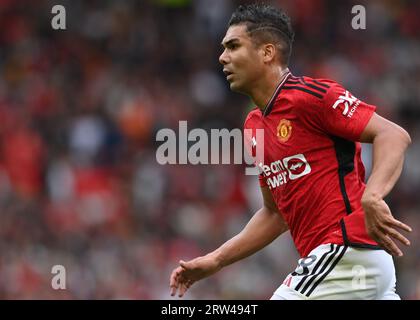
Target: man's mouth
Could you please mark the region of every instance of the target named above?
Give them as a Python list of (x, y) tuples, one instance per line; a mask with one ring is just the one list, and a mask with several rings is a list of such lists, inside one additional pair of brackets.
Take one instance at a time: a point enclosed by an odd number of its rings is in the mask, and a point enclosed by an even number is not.
[(229, 80), (229, 76), (230, 77), (234, 74), (230, 71), (225, 69), (223, 71), (225, 75), (227, 80)]
[(223, 70), (223, 71), (226, 77), (227, 77), (232, 74), (234, 74), (232, 72), (226, 69)]

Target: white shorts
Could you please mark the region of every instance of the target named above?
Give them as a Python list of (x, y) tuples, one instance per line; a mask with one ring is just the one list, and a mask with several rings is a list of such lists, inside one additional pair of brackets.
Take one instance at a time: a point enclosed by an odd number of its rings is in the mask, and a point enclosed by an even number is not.
[(399, 296), (395, 291), (396, 280), (394, 264), (391, 256), (383, 250), (362, 249), (334, 244), (323, 244), (312, 250), (308, 256), (299, 260), (296, 270), (288, 275), (283, 283), (275, 292), (270, 300), (314, 300), (318, 299), (343, 300), (357, 299), (399, 300)]

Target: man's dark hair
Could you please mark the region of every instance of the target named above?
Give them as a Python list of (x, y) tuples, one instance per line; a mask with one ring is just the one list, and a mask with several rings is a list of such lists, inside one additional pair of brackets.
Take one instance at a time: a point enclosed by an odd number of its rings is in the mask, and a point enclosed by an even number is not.
[(241, 5), (233, 13), (229, 22), (229, 26), (242, 24), (246, 25), (247, 31), (251, 38), (254, 40), (256, 45), (260, 45), (264, 43), (271, 43), (276, 44), (279, 46), (281, 53), (281, 64), (288, 65), (292, 47), (292, 43), (294, 39), (294, 33), (289, 16), (282, 10), (266, 4), (256, 3), (255, 4)]

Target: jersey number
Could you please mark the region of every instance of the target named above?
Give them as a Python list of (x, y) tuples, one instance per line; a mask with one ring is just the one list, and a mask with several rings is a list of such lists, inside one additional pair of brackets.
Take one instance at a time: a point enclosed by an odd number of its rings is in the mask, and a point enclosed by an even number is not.
[(295, 270), (292, 274), (292, 276), (293, 276), (300, 275), (298, 276), (309, 274), (309, 269), (308, 267), (314, 263), (316, 261), (317, 257), (316, 255), (310, 255), (310, 256), (303, 258), (299, 259), (297, 268)]

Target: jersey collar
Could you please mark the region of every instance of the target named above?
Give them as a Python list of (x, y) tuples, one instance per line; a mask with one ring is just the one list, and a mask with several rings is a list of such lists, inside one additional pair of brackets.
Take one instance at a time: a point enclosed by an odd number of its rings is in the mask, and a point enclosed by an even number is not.
[(281, 90), (281, 89), (290, 76), (291, 74), (291, 73), (287, 68), (287, 71), (283, 79), (278, 85), (275, 90), (267, 105), (266, 106), (263, 111), (263, 117), (268, 116), (271, 111), (278, 96)]

